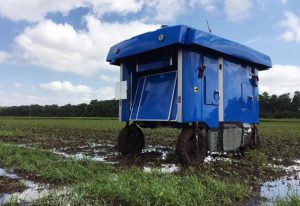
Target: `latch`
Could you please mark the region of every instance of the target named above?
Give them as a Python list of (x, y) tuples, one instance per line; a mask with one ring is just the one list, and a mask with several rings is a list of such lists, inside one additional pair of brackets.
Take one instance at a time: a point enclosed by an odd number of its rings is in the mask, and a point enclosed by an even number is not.
[(257, 82), (259, 81), (259, 77), (257, 75), (253, 74), (251, 78), (252, 85), (255, 87), (259, 86), (258, 85)]
[(218, 99), (220, 99), (220, 94), (219, 90), (215, 89), (217, 90), (214, 90), (214, 97), (217, 93)]
[(204, 74), (204, 72), (206, 68), (206, 66), (205, 65), (201, 65), (198, 70), (198, 78), (202, 78)]

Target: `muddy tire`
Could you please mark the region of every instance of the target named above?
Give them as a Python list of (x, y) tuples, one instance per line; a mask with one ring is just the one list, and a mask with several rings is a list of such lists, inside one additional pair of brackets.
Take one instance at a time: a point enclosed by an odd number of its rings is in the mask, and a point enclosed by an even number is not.
[(128, 154), (136, 154), (141, 152), (144, 146), (145, 142), (144, 135), (142, 131), (136, 124), (131, 124), (133, 125), (127, 126), (120, 131), (118, 139), (118, 149), (121, 153), (125, 155)]
[(260, 148), (261, 142), (260, 143), (260, 138), (258, 134), (258, 130), (256, 126), (253, 126), (252, 129), (252, 135), (251, 140), (249, 146), (252, 149), (256, 149)]
[(207, 140), (205, 135), (200, 131), (198, 137), (198, 145), (196, 142), (196, 138), (194, 128), (190, 127), (185, 127), (187, 128), (183, 128), (178, 138), (176, 148), (176, 152), (179, 159), (181, 163), (188, 165), (197, 165), (202, 164), (204, 160), (207, 155)]

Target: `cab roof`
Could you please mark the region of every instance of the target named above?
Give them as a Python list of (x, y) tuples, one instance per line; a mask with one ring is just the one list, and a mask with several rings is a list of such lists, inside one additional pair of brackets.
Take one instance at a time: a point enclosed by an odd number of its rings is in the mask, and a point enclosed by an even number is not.
[(204, 48), (209, 49), (218, 53), (222, 53), (229, 56), (248, 62), (258, 65), (260, 70), (265, 70), (272, 67), (272, 65), (270, 57), (262, 53), (243, 45), (203, 31), (186, 26), (182, 25), (178, 25), (176, 26), (166, 27), (159, 29), (155, 31), (145, 33), (131, 38), (127, 40), (121, 42), (111, 47), (107, 57), (107, 61), (114, 65), (119, 65), (122, 59), (133, 56), (150, 51), (175, 45), (180, 46), (192, 46), (192, 45)]

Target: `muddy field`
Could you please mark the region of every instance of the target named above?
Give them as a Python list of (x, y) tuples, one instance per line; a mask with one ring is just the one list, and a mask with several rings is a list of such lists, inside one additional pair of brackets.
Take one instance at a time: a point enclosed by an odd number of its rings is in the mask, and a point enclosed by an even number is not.
[(0, 118), (0, 204), (23, 205), (65, 204), (106, 205), (259, 205), (300, 205), (300, 120), (265, 120), (260, 124), (259, 129), (262, 144), (260, 150), (247, 150), (246, 155), (227, 153), (217, 153), (209, 154), (203, 165), (196, 168), (184, 167), (180, 166), (176, 157), (174, 149), (177, 137), (180, 131), (176, 129), (145, 129), (146, 147), (140, 155), (130, 156), (121, 156), (116, 149), (116, 139), (120, 130), (124, 125), (115, 119), (79, 118)]

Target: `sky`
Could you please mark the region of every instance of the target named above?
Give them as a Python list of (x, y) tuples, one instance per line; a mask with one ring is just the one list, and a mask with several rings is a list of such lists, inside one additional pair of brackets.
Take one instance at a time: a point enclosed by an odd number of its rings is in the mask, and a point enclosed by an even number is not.
[(0, 106), (39, 104), (43, 105), (50, 104), (64, 105), (69, 103), (73, 104), (86, 103), (93, 99), (103, 100), (114, 98), (114, 85), (119, 79), (119, 68), (108, 64), (105, 60), (110, 46), (141, 33), (156, 30), (162, 25), (176, 25), (181, 24), (207, 31), (206, 18), (214, 34), (232, 40), (250, 47), (270, 56), (273, 64), (273, 68), (260, 73), (260, 91), (279, 95), (285, 93), (292, 93), (300, 88), (300, 0), (70, 0), (66, 1), (58, 0), (0, 0)]

